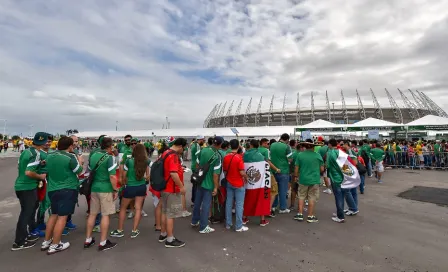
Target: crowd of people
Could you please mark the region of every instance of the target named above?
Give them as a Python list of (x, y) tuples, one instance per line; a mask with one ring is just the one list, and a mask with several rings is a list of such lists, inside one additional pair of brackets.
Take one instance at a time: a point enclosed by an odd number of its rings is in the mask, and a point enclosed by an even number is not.
[[(77, 136), (62, 137), (52, 146), (55, 140), (51, 134), (40, 132), (35, 135), (30, 147), (20, 154), (15, 190), (21, 205), (21, 210), (17, 224), (15, 239), (12, 251), (34, 247), (40, 237), (44, 237), (40, 250), (53, 254), (68, 249), (71, 243), (62, 241), (62, 237), (78, 227), (71, 220), (79, 197), (80, 186), (89, 186), (88, 194), (84, 192), (88, 207), (84, 248), (90, 248), (97, 243), (92, 232), (100, 232), (98, 250), (103, 251), (114, 248), (117, 244), (107, 237), (121, 238), (125, 236), (124, 224), (126, 217), (134, 220), (129, 235), (135, 239), (140, 233), (139, 226), (141, 218), (148, 215), (143, 209), (148, 192), (152, 195), (154, 210), (154, 228), (159, 234), (158, 241), (168, 248), (184, 247), (185, 243), (174, 236), (175, 218), (191, 216), (191, 224), (201, 235), (215, 232), (214, 224), (223, 223), (226, 229), (241, 232), (249, 231), (248, 222), (255, 219), (261, 227), (269, 226), (269, 219), (296, 210), (293, 220), (315, 223), (319, 221), (315, 212), (321, 189), (325, 193), (334, 195), (336, 212), (332, 217), (333, 222), (344, 223), (347, 217), (359, 214), (358, 193), (365, 194), (365, 178), (374, 176), (381, 184), (391, 142), (373, 141), (337, 141), (333, 139), (326, 141), (321, 137), (300, 142), (285, 133), (278, 139), (225, 140), (218, 136), (207, 138), (199, 136), (188, 144), (186, 139), (170, 137), (155, 144), (151, 141), (143, 142), (127, 134), (120, 142), (103, 135), (96, 140), (97, 146), (92, 146), (88, 157), (81, 156), (83, 149)], [(359, 183), (347, 183), (344, 166), (339, 162), (343, 153), (359, 175)], [(189, 212), (186, 203), (186, 186), (192, 186), (191, 200), (193, 211)], [(110, 216), (118, 212), (118, 225), (110, 232)], [(184, 172), (192, 171), (191, 182), (184, 179)], [(191, 159), (191, 170), (183, 165), (185, 159)], [(157, 150), (157, 158), (151, 160), (154, 150)], [(400, 145), (391, 144), (396, 151)], [(45, 223), (45, 213), (49, 214)]]

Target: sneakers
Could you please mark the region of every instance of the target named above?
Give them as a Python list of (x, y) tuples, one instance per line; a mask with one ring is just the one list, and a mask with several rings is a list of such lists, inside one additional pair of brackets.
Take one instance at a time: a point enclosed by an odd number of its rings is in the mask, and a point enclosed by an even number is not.
[(182, 217), (188, 217), (192, 215), (192, 213), (186, 210), (182, 212)]
[(76, 225), (71, 222), (73, 221), (68, 221), (66, 224), (65, 228), (69, 230), (74, 230), (78, 227)]
[(177, 239), (177, 238), (173, 238), (175, 239), (171, 242), (166, 241), (165, 243), (165, 247), (168, 248), (180, 248), (185, 246), (185, 242), (183, 242)]
[(148, 215), (143, 209), (141, 212), (141, 216), (143, 217), (147, 217)]
[(270, 222), (267, 220), (261, 220), (260, 222), (260, 226), (263, 227), (267, 226)]
[(89, 248), (95, 244), (95, 240), (92, 236), (92, 238), (90, 242), (85, 241), (84, 243), (84, 247), (85, 249)]
[(199, 233), (204, 234), (206, 234), (211, 233), (215, 231), (216, 230), (208, 226), (207, 225), (204, 229), (199, 231)]
[(308, 216), (307, 218), (307, 222), (310, 223), (317, 223), (318, 221), (317, 217), (315, 216)]
[(201, 224), (198, 222), (196, 223), (191, 223), (191, 226), (193, 227), (197, 227)]
[(113, 248), (118, 244), (116, 243), (111, 242), (108, 240), (107, 239), (105, 245), (101, 245), (101, 243), (98, 248), (99, 251), (105, 251), (109, 250)]
[(283, 209), (285, 210), (281, 210), (280, 209), (279, 214), (286, 214), (290, 213), (290, 210), (288, 209)]
[(339, 219), (339, 218), (334, 216), (333, 218), (332, 216), (332, 220), (335, 222), (340, 223), (344, 223), (345, 221), (345, 219)]
[(36, 243), (35, 241), (33, 242), (29, 241), (25, 241), (24, 243), (19, 245), (19, 244), (14, 243), (12, 247), (11, 248), (12, 251), (17, 251), (30, 248), (34, 247)]
[(378, 180), (378, 184), (382, 184), (383, 182), (380, 180)]
[(159, 243), (165, 242), (167, 239), (167, 235), (163, 236), (164, 235), (159, 235), (159, 240), (158, 238)]
[(124, 233), (123, 230), (113, 230), (115, 231), (111, 231), (110, 234), (111, 237), (120, 238), (124, 237)]
[(26, 241), (30, 242), (34, 242), (38, 240), (39, 238), (39, 233), (37, 232), (33, 232), (27, 236)]
[(52, 239), (48, 240), (50, 241), (43, 241), (43, 242), (41, 246), (41, 251), (47, 251), (50, 247), (52, 243)]
[(62, 236), (66, 236), (69, 235), (70, 231), (68, 229), (64, 229), (62, 233)]
[(331, 189), (327, 188), (328, 189), (323, 190), (323, 194), (324, 193), (331, 195), (332, 193)]
[(56, 253), (61, 252), (69, 248), (70, 247), (70, 243), (68, 242), (60, 242), (59, 244), (55, 245), (51, 245), (47, 252), (47, 255), (51, 255)]
[(236, 232), (245, 232), (249, 230), (249, 228), (245, 226), (240, 227), (242, 228), (236, 230)]
[(347, 210), (349, 211), (345, 212), (345, 215), (350, 216), (354, 216), (358, 214), (359, 213), (359, 209), (358, 211), (353, 211)]
[(299, 214), (295, 215), (293, 219), (299, 221), (303, 221), (304, 220), (303, 215), (304, 214), (297, 213)]
[(243, 225), (247, 225), (245, 224), (249, 223), (249, 219), (246, 217), (245, 216), (242, 220)]
[(140, 232), (138, 229), (136, 230), (131, 231), (131, 236), (129, 237), (133, 238), (136, 238), (140, 233)]
[(128, 216), (127, 217), (128, 219), (132, 219), (134, 216), (134, 212), (129, 212)]
[(96, 225), (93, 229), (92, 231), (95, 232), (100, 233), (100, 225)]
[(276, 209), (272, 209), (271, 211), (271, 215), (270, 213), (269, 217), (274, 218), (276, 217), (275, 210)]

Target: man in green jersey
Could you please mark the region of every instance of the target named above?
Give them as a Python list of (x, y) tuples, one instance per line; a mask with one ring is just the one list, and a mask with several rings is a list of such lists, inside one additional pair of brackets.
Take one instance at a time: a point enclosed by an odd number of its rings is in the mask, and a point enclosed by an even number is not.
[(62, 242), (61, 237), (66, 225), (68, 216), (74, 213), (75, 206), (78, 199), (78, 189), (79, 185), (78, 176), (83, 170), (82, 166), (78, 160), (77, 156), (73, 153), (74, 145), (74, 141), (72, 137), (68, 137), (62, 136), (58, 142), (58, 150), (51, 154), (47, 158), (46, 164), (48, 175), (48, 195), (51, 202), (51, 208), (52, 214), (48, 220), (46, 229), (45, 240), (42, 244), (41, 250), (46, 251), (48, 255), (60, 252), (66, 249), (70, 246), (69, 242)]
[(365, 140), (359, 145), (363, 145), (359, 148), (358, 152), (358, 156), (361, 156), (366, 164), (367, 168), (367, 175), (370, 177), (372, 177), (372, 163), (370, 157), (371, 146), (370, 145), (368, 141), (369, 140)]
[(39, 181), (46, 180), (46, 173), (38, 174), (38, 168), (40, 164), (40, 150), (47, 142), (48, 138), (48, 134), (44, 132), (37, 132), (34, 137), (32, 146), (28, 149), (22, 152), (19, 158), (18, 169), (18, 176), (15, 182), (15, 187), (16, 195), (19, 200), (21, 209), (17, 224), (14, 243), (11, 250), (15, 251), (33, 247), (39, 237), (28, 233), (28, 230), (35, 230), (35, 217), (37, 206), (37, 189)]
[(383, 162), (385, 158), (385, 154), (384, 149), (381, 143), (377, 143), (375, 148), (372, 149), (370, 153), (371, 161), (372, 159), (372, 164), (375, 165), (375, 169), (377, 180), (378, 178), (378, 183), (382, 183), (382, 182), (381, 178), (384, 171), (384, 167)]
[(279, 213), (283, 214), (291, 212), (287, 207), (287, 196), (288, 186), (290, 178), (290, 167), (289, 165), (292, 160), (292, 151), (289, 145), (289, 141), (290, 137), (286, 132), (280, 136), (280, 141), (275, 143), (271, 144), (270, 148), (271, 156), (271, 160), (274, 165), (280, 169), (280, 172), (274, 174), (276, 180), (278, 184), (279, 193), (278, 198), (274, 201), (273, 208), (277, 206), (277, 202), (280, 202), (280, 209)]
[(116, 172), (117, 164), (114, 156), (112, 152), (113, 146), (112, 148), (113, 142), (111, 138), (106, 137), (101, 140), (101, 149), (92, 154), (89, 160), (89, 169), (97, 169), (92, 183), (90, 213), (87, 220), (87, 224), (86, 239), (84, 244), (84, 248), (89, 248), (96, 242), (92, 237), (92, 231), (94, 227), (97, 214), (101, 213), (101, 225), (100, 229), (101, 233), (101, 238), (99, 248), (100, 251), (108, 250), (116, 246), (116, 243), (110, 242), (107, 238), (109, 226), (109, 217), (111, 214), (115, 214), (115, 207), (114, 202), (117, 197), (117, 183)]
[[(197, 136), (196, 141), (193, 142), (191, 146), (191, 168), (192, 172), (195, 172), (197, 168), (199, 161), (200, 154), (202, 146), (203, 146), (205, 141), (205, 137), (201, 135)], [(192, 194), (191, 198), (192, 206), (194, 206), (196, 196), (197, 186), (193, 183), (192, 190)]]
[(434, 146), (434, 153), (435, 157), (436, 167), (439, 168), (441, 167), (441, 157), (442, 149), (441, 142), (440, 140), (436, 140), (436, 142)]
[(221, 146), (224, 141), (222, 137), (217, 136), (213, 138), (212, 145), (205, 148), (200, 151), (199, 166), (210, 165), (209, 169), (201, 185), (197, 189), (191, 225), (194, 226), (199, 226), (199, 233), (205, 234), (216, 231), (208, 225), (208, 219), (212, 200), (212, 196), (216, 196), (219, 185), (219, 179), (222, 167), (222, 159), (218, 150), (221, 149)]
[(329, 149), (327, 153), (326, 165), (328, 176), (331, 182), (334, 196), (335, 197), (335, 201), (337, 213), (333, 214), (332, 221), (339, 223), (345, 223), (344, 204), (344, 195), (341, 186), (344, 179), (344, 176), (342, 172), (341, 168), (338, 163), (337, 160), (339, 156), (339, 151), (337, 148), (338, 144), (335, 139), (330, 139), (329, 144)]

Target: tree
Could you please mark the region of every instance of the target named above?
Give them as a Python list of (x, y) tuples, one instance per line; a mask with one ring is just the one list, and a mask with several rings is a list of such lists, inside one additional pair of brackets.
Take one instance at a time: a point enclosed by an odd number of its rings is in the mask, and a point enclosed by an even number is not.
[(73, 129), (73, 133), (76, 134), (80, 132), (76, 129)]

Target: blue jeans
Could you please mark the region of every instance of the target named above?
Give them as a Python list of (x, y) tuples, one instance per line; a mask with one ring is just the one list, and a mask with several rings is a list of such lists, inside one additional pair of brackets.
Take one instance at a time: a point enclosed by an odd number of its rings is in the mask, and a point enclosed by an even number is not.
[(354, 212), (357, 211), (358, 211), (358, 203), (357, 192), (357, 188), (353, 188), (351, 189), (342, 189), (342, 190), (344, 194), (345, 200), (347, 203), (349, 210)]
[(365, 183), (365, 177), (366, 179), (365, 173), (364, 175), (360, 175), (361, 182), (360, 185), (360, 192), (363, 193), (364, 193)]
[(334, 193), (336, 207), (337, 211), (337, 217), (340, 219), (345, 219), (344, 208), (344, 194), (341, 187), (336, 185), (333, 183), (332, 182), (333, 195)]
[(280, 210), (284, 210), (287, 209), (287, 201), (286, 197), (287, 197), (288, 186), (290, 178), (290, 174), (274, 174), (276, 180), (278, 184), (278, 199), (277, 197), (273, 204), (273, 208), (277, 206), (278, 202), (280, 202)]
[(370, 176), (372, 175), (372, 164), (370, 159), (369, 162), (367, 164), (367, 175)]
[(192, 221), (193, 225), (194, 224), (200, 223), (200, 231), (204, 230), (208, 225), (208, 219), (211, 206), (212, 198), (212, 191), (210, 191), (199, 186), (196, 191), (194, 207)]
[(227, 183), (227, 187), (226, 208), (225, 212), (226, 218), (226, 226), (231, 226), (233, 225), (232, 214), (232, 208), (234, 200), (235, 200), (235, 205), (236, 223), (235, 225), (237, 230), (242, 228), (243, 224), (242, 220), (243, 216), (244, 203), (245, 193), (245, 187), (236, 188), (229, 183)]

